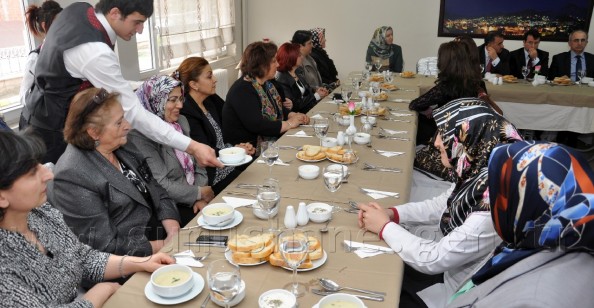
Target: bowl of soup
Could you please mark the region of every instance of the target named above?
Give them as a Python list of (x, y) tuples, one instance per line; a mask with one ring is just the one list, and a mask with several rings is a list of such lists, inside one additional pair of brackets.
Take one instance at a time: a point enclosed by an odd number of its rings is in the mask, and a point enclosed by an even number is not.
[(219, 151), (219, 159), (225, 164), (236, 164), (244, 161), (245, 159), (246, 153), (245, 149), (238, 147), (228, 147), (230, 148), (226, 148)]
[(194, 282), (193, 277), (193, 271), (187, 266), (179, 264), (171, 264), (162, 267), (153, 272), (150, 279), (153, 290), (156, 295), (167, 298), (177, 297), (182, 295), (189, 291), (193, 286)]
[(318, 303), (318, 308), (364, 308), (366, 307), (362, 301), (358, 298), (354, 296), (349, 294), (339, 293), (328, 295), (322, 298)]
[(201, 210), (202, 215), (204, 220), (208, 225), (215, 226), (223, 226), (232, 222), (234, 215), (234, 209), (231, 205), (224, 203), (214, 203), (208, 205)]
[(259, 308), (291, 308), (296, 307), (297, 303), (296, 297), (290, 292), (286, 290), (282, 289), (272, 289), (261, 294), (258, 301)]
[(312, 203), (308, 205), (307, 206), (307, 210), (308, 216), (310, 220), (317, 223), (321, 223), (326, 221), (330, 219), (332, 217), (332, 213), (333, 207), (325, 203)]

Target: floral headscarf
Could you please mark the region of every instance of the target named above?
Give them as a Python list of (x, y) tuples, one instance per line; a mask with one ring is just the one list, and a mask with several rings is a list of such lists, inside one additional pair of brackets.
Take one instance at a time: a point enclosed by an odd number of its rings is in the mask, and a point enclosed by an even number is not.
[(322, 37), (325, 37), (325, 29), (323, 28), (321, 28), (317, 27), (319, 28), (314, 28), (309, 31), (312, 33), (312, 43), (314, 48), (318, 48), (322, 49)]
[(511, 143), (522, 139), (513, 125), (495, 111), (485, 102), (477, 98), (461, 98), (450, 102), (434, 111), (433, 116), (437, 125), (437, 131), (441, 135), (449, 161), (453, 167), (451, 178), (456, 179), (456, 187), (448, 200), (448, 209), (442, 218), (441, 225), (442, 232), (446, 234), (463, 223), (468, 215), (475, 211), (489, 211), (489, 205), (487, 183), (487, 167), (489, 156), (494, 147), (501, 143)]
[[(181, 82), (174, 78), (162, 75), (154, 75), (148, 79), (136, 90), (136, 94), (140, 100), (144, 108), (156, 115), (165, 121), (165, 105), (167, 102), (169, 95), (174, 88), (181, 86)], [(179, 150), (173, 149), (179, 162), (184, 171), (188, 184), (193, 185), (195, 181), (194, 171), (195, 172), (194, 163), (189, 154)], [(169, 123), (177, 132), (182, 133), (182, 129), (180, 124), (176, 122)], [(183, 98), (183, 86), (181, 96)]]
[(391, 27), (387, 26), (383, 26), (376, 29), (370, 42), (369, 47), (372, 49), (376, 56), (384, 59), (392, 57), (393, 51), (391, 45), (388, 45), (386, 41), (386, 32), (390, 30), (393, 31)]
[(472, 278), (474, 283), (479, 283), (499, 273), (524, 258), (543, 249), (559, 247), (563, 250), (579, 250), (594, 251), (594, 173), (585, 159), (572, 149), (553, 143), (518, 142), (500, 147), (493, 151), (489, 164), (489, 185), (492, 208), (492, 217), (495, 229), (505, 243), (476, 275)]

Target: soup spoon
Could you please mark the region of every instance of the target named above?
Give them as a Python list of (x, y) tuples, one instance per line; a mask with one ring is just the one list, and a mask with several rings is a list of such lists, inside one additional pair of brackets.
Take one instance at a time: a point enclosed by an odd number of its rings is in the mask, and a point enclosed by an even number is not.
[(368, 294), (371, 294), (377, 296), (384, 296), (387, 294), (383, 292), (381, 292), (371, 291), (367, 290), (349, 287), (341, 287), (340, 285), (333, 281), (329, 279), (324, 278), (320, 278), (319, 281), (320, 284), (325, 290), (333, 292), (337, 292), (341, 290), (350, 290)]

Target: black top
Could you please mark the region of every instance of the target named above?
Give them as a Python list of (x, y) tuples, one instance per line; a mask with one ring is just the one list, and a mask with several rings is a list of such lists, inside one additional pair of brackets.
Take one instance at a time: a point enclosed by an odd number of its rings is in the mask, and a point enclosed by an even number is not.
[[(202, 110), (188, 93), (186, 93), (184, 103), (180, 113), (186, 117), (190, 128), (190, 137), (195, 141), (206, 144), (215, 149), (218, 155), (217, 140), (215, 131)], [(205, 108), (215, 121), (222, 127), (222, 112), (225, 102), (221, 97), (214, 93), (206, 98), (203, 103)]]
[[(306, 113), (314, 107), (317, 103), (315, 95), (307, 85), (304, 79), (298, 78), (299, 81), (292, 77), (289, 72), (279, 72), (276, 77), (277, 84), (279, 84), (285, 94), (286, 97), (290, 99), (293, 103), (293, 108), (290, 110), (294, 112)], [(297, 82), (300, 82), (305, 91), (302, 94)]]
[(338, 73), (333, 60), (329, 58), (329, 56), (325, 50), (321, 48), (313, 48), (310, 55), (315, 61), (323, 83), (326, 84), (330, 84), (338, 81), (338, 76), (337, 78)]
[[(492, 67), (490, 72), (493, 74), (510, 75), (510, 53), (507, 49), (503, 48), (501, 52), (498, 55), (500, 62), (496, 66)], [(485, 65), (485, 72), (486, 70), (486, 65), (485, 61), (486, 59), (485, 48), (485, 44), (481, 44), (483, 45), (478, 46), (479, 59), (481, 64)]]
[[(520, 79), (525, 78), (522, 74), (522, 67), (526, 65), (526, 59), (524, 49), (523, 47), (510, 52), (510, 74)], [(548, 71), (549, 53), (543, 50), (537, 49), (537, 56), (540, 62), (535, 65), (540, 67), (539, 75), (548, 76)], [(534, 74), (535, 66), (533, 66), (526, 78), (533, 78)]]
[[(262, 104), (258, 94), (252, 83), (245, 80), (242, 77), (234, 82), (227, 94), (226, 101), (222, 111), (223, 115), (223, 133), (225, 141), (234, 144), (249, 142), (256, 147), (259, 134), (263, 136), (280, 137), (282, 124), (281, 119), (274, 121), (267, 120), (262, 115)], [(282, 112), (283, 120), (287, 118), (289, 110), (283, 108)]]

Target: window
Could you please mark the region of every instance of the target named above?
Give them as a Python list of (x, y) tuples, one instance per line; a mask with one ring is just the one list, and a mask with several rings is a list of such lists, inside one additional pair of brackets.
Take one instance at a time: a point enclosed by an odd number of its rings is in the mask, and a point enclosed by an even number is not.
[(28, 4), (27, 1), (21, 0), (20, 1), (14, 0), (9, 1), (5, 0), (0, 0), (0, 113), (5, 113), (12, 109), (18, 108), (20, 104), (18, 96), (26, 60), (29, 53), (33, 47), (31, 43), (31, 38), (25, 26), (24, 17), (25, 8)]

